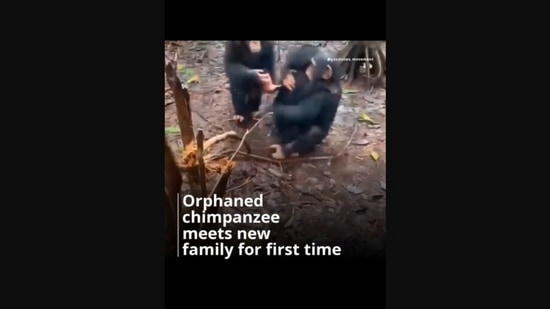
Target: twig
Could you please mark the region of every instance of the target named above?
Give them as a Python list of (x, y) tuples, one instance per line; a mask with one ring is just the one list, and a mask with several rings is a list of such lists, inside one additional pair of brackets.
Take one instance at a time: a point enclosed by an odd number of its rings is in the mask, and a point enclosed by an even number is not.
[(261, 117), (251, 128), (246, 130), (246, 131), (242, 137), (241, 141), (239, 145), (229, 160), (229, 163), (233, 161), (234, 157), (236, 156), (240, 149), (243, 145), (248, 134), (254, 130), (265, 118), (265, 117), (269, 115), (271, 113), (267, 113)]
[(194, 113), (202, 119), (207, 122), (210, 123), (207, 119), (198, 112), (194, 111), (191, 112)]
[[(238, 154), (248, 158), (255, 159), (260, 161), (264, 161), (268, 162), (277, 163), (279, 162), (279, 160), (271, 159), (267, 157), (256, 155), (250, 153), (246, 153), (242, 151), (238, 151)], [(219, 157), (226, 156), (235, 152), (235, 150), (227, 150), (213, 156), (213, 159)]]
[(282, 163), (287, 163), (302, 162), (307, 161), (326, 160), (330, 160), (334, 158), (333, 156), (319, 156), (317, 157), (307, 157), (303, 158), (287, 159), (280, 161)]
[[(243, 145), (248, 134), (253, 131), (266, 116), (270, 113), (266, 114), (257, 122), (249, 129), (247, 129), (247, 130), (242, 137), (241, 141), (231, 157), (230, 158), (227, 164), (229, 166), (237, 154), (240, 150), (240, 149)], [(212, 189), (209, 196), (212, 197), (218, 186), (221, 182), (224, 177), (224, 173), (218, 177), (218, 179), (216, 183)]]
[(236, 190), (244, 186), (252, 181), (254, 177), (250, 177), (241, 184), (232, 188), (226, 190), (226, 193), (229, 192)]
[[(272, 159), (264, 156), (254, 155), (255, 154), (250, 154), (240, 151), (237, 154), (253, 159), (261, 161), (269, 162), (274, 163), (281, 165), (281, 163), (289, 163), (309, 161), (322, 160), (329, 160), (335, 157), (331, 156), (308, 157), (302, 158), (296, 158), (281, 160)], [(218, 156), (229, 155), (227, 154), (232, 153), (236, 150), (228, 150), (216, 155)]]
[(342, 155), (346, 150), (350, 144), (354, 136), (355, 135), (358, 128), (357, 123), (355, 123), (354, 128), (354, 129), (346, 144), (342, 149), (334, 158), (336, 158)]
[(202, 197), (206, 197), (207, 192), (206, 185), (205, 173), (206, 171), (204, 159), (203, 155), (204, 153), (203, 145), (204, 141), (204, 133), (202, 129), (199, 129), (196, 137), (197, 143), (197, 158), (199, 166), (198, 174), (198, 178), (201, 190), (201, 193)]
[(249, 130), (243, 135), (240, 146), (235, 150), (227, 150), (215, 155), (215, 157), (227, 155), (233, 152), (233, 154), (230, 160), (231, 162), (237, 154), (242, 156), (261, 161), (279, 164), (280, 167), (282, 163), (291, 163), (312, 161), (323, 160), (332, 160), (336, 158), (341, 156), (349, 146), (353, 138), (356, 133), (358, 128), (357, 124), (355, 124), (354, 129), (351, 135), (343, 149), (335, 156), (323, 156), (313, 157), (293, 158), (281, 160), (272, 159), (264, 156), (255, 155), (250, 153), (247, 153), (240, 151), (241, 145), (245, 140), (245, 138), (250, 131), (255, 128), (255, 126), (269, 114), (266, 114)]
[(248, 153), (251, 153), (251, 149), (249, 145), (245, 140), (244, 142), (244, 137), (240, 137), (236, 132), (232, 131), (229, 131), (215, 136), (209, 139), (205, 142), (205, 149), (209, 149), (214, 145), (219, 142), (228, 138), (235, 139), (239, 140), (245, 147)]

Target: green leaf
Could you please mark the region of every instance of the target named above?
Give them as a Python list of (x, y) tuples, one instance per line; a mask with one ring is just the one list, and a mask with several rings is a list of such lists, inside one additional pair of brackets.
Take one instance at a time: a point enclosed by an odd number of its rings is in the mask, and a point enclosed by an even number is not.
[(194, 76), (195, 74), (193, 69), (191, 68), (187, 68), (183, 71), (186, 73), (184, 73), (186, 77), (186, 79), (188, 79)]
[(377, 152), (373, 151), (372, 150), (371, 154), (370, 154), (373, 160), (376, 161), (379, 159), (379, 154)]
[(364, 122), (370, 124), (376, 124), (376, 122), (371, 119), (364, 111), (360, 116), (358, 120), (360, 122)]
[(359, 92), (359, 90), (351, 89), (344, 89), (343, 92), (344, 94), (348, 94), (357, 93)]
[(190, 84), (195, 83), (199, 83), (199, 76), (197, 75), (195, 75), (193, 76), (187, 80), (187, 83)]
[(165, 133), (168, 134), (179, 134), (180, 132), (180, 131), (179, 127), (165, 127)]

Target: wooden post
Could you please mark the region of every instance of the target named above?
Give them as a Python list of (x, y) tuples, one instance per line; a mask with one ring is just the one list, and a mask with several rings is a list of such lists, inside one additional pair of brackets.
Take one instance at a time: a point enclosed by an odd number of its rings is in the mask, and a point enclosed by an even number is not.
[(173, 153), (165, 138), (165, 221), (166, 231), (167, 251), (170, 252), (172, 248), (176, 248), (176, 235), (181, 232), (177, 230), (177, 212), (178, 214), (177, 205), (177, 197), (181, 187), (182, 181), (181, 175), (174, 158)]
[(181, 83), (177, 75), (177, 65), (171, 61), (168, 61), (165, 67), (166, 75), (166, 79), (173, 93), (177, 111), (177, 116), (181, 134), (181, 137), (184, 147), (190, 144), (194, 139), (194, 135), (193, 128), (190, 105), (190, 96), (187, 89), (182, 88)]
[[(195, 139), (192, 120), (190, 104), (190, 96), (187, 89), (182, 88), (180, 80), (177, 75), (177, 63), (170, 55), (166, 55), (165, 70), (167, 82), (173, 93), (177, 111), (178, 124), (180, 129), (180, 136), (182, 140), (184, 149), (191, 145)], [(189, 183), (192, 193), (197, 197), (199, 183), (198, 176), (198, 168), (191, 167), (188, 173), (189, 177)]]

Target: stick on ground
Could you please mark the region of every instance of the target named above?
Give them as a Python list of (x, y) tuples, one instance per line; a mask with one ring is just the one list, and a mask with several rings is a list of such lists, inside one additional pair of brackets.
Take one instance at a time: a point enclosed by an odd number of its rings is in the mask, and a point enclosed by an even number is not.
[[(271, 113), (267, 113), (261, 117), (251, 128), (246, 131), (242, 137), (241, 141), (237, 148), (233, 153), (229, 160), (228, 164), (228, 168), (231, 164), (245, 142), (246, 138), (250, 132), (252, 132), (259, 124), (261, 122), (265, 119), (265, 117), (269, 115)], [(221, 191), (218, 187), (224, 183), (225, 183), (225, 187), (227, 185), (227, 181), (230, 173), (232, 172), (229, 168), (228, 170), (228, 171), (220, 176), (211, 191), (209, 196), (211, 197), (213, 196), (215, 192), (219, 192)], [(225, 188), (223, 191), (224, 191), (225, 194)]]

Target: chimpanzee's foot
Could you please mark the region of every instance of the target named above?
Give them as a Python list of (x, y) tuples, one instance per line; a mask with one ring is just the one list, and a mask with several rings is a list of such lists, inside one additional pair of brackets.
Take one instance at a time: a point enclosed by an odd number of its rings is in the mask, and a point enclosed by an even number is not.
[(277, 160), (281, 160), (285, 159), (285, 156), (283, 150), (283, 146), (279, 144), (274, 144), (268, 147), (273, 150), (275, 151), (271, 154), (272, 158), (273, 158)]
[(242, 123), (244, 120), (246, 118), (240, 115), (234, 115), (233, 118), (233, 120), (237, 121), (237, 123)]
[(260, 118), (265, 114), (261, 111), (255, 111), (257, 112), (253, 112), (252, 117), (253, 120), (260, 120)]

